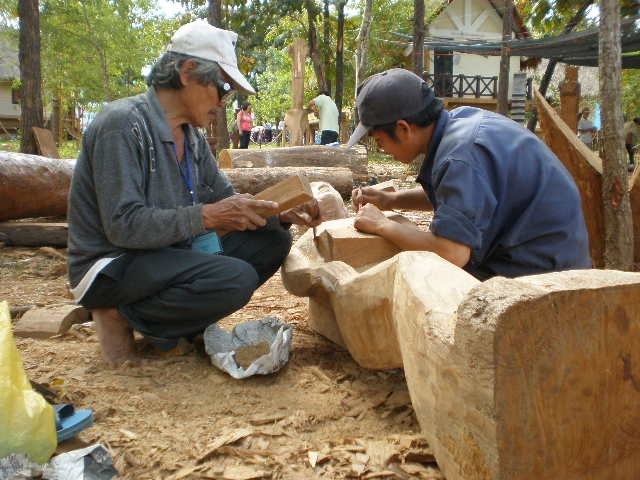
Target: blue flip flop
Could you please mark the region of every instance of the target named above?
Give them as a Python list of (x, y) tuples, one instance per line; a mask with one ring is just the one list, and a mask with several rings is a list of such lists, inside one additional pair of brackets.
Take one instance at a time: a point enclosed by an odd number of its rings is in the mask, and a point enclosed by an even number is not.
[(59, 443), (73, 437), (85, 429), (93, 424), (93, 413), (91, 409), (86, 409), (76, 410), (72, 404), (61, 404), (57, 405), (53, 405), (56, 417), (57, 442)]

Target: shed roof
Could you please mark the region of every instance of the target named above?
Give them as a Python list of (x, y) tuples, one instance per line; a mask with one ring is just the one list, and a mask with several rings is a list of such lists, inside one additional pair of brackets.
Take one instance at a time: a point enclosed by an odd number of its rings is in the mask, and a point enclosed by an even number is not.
[[(538, 39), (529, 38), (512, 40), (507, 42), (511, 55), (547, 58), (568, 64), (582, 66), (598, 66), (599, 56), (599, 28), (595, 27), (587, 30)], [(491, 56), (501, 55), (502, 42), (491, 42), (479, 40), (455, 40), (433, 37), (426, 37), (424, 43), (425, 48), (435, 48), (459, 52)], [(640, 68), (640, 16), (622, 19), (621, 26), (621, 36), (622, 68)], [(412, 36), (398, 34), (410, 41)]]

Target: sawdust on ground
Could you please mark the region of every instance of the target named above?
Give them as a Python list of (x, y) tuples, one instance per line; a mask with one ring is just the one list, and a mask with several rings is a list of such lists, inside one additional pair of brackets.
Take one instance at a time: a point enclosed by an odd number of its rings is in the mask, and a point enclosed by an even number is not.
[[(278, 273), (257, 291), (248, 305), (219, 324), (227, 329), (240, 322), (273, 315), (292, 325), (294, 333), (289, 363), (276, 374), (236, 380), (213, 366), (201, 348), (182, 356), (162, 358), (149, 355), (142, 366), (109, 370), (101, 359), (95, 332), (90, 324), (76, 326), (64, 335), (48, 339), (15, 338), (29, 378), (54, 390), (60, 402), (72, 402), (76, 407), (93, 409), (95, 424), (59, 447), (57, 453), (96, 443), (107, 447), (121, 476), (126, 479), (220, 479), (239, 480), (262, 479), (443, 479), (416, 420), (402, 370), (374, 371), (359, 368), (346, 351), (312, 331), (307, 324), (307, 300), (287, 293)], [(7, 300), (15, 313), (22, 307), (54, 305), (71, 301), (68, 290), (64, 249), (0, 247), (0, 300)]]

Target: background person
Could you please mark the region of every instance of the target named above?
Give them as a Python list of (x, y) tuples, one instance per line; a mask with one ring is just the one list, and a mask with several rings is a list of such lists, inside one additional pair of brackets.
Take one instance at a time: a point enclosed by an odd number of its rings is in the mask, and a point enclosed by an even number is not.
[(256, 93), (237, 67), (234, 47), (237, 35), (199, 20), (181, 27), (176, 31), (166, 51), (152, 68), (146, 93), (112, 102), (104, 108), (86, 130), (70, 188), (68, 216), (69, 281), (77, 302), (91, 310), (104, 359), (112, 367), (137, 358), (133, 330), (137, 330), (157, 348), (166, 351), (175, 348), (182, 337), (188, 340), (203, 332), (206, 327), (244, 306), (257, 288), (277, 271), (290, 248), (291, 236), (286, 227), (292, 223), (313, 224), (309, 209), (292, 209), (266, 219), (257, 213), (258, 209), (276, 207), (275, 202), (257, 200), (246, 194), (236, 194), (228, 179), (219, 169), (205, 138), (199, 130), (235, 89), (246, 94)]
[(319, 119), (319, 130), (321, 131), (320, 144), (325, 145), (332, 143), (337, 142), (339, 137), (339, 113), (336, 105), (329, 95), (328, 91), (321, 91), (319, 95), (313, 99), (307, 104), (307, 108), (317, 110)]
[(593, 146), (593, 136), (596, 131), (596, 129), (593, 123), (589, 118), (590, 114), (590, 107), (584, 107), (579, 117), (577, 128), (578, 136), (582, 142), (590, 148), (594, 147)]
[[(402, 69), (392, 69), (370, 77), (358, 89), (356, 107), (361, 122), (347, 144), (351, 147), (369, 132), (379, 147), (400, 162), (410, 164), (417, 155), (426, 155), (416, 178), (421, 187), (393, 192), (385, 192), (369, 187), (354, 190), (353, 197), (357, 213), (354, 223), (357, 230), (382, 236), (404, 250), (422, 250), (434, 252), (480, 279), (498, 275), (510, 277), (554, 271), (591, 267), (588, 239), (577, 188), (569, 173), (547, 146), (532, 133), (507, 117), (478, 108), (462, 107), (446, 112), (442, 102), (419, 76)], [(389, 220), (381, 211), (395, 208), (435, 211), (428, 231)]]
[(623, 130), (623, 134), (625, 141), (625, 147), (628, 153), (629, 165), (629, 170), (633, 170), (635, 166), (634, 157), (634, 148), (638, 140), (638, 127), (640, 124), (640, 117), (637, 117), (632, 120), (625, 123)]
[(242, 102), (241, 108), (237, 114), (237, 123), (238, 129), (240, 133), (239, 149), (248, 149), (252, 130), (253, 126), (253, 121), (251, 104), (248, 102)]

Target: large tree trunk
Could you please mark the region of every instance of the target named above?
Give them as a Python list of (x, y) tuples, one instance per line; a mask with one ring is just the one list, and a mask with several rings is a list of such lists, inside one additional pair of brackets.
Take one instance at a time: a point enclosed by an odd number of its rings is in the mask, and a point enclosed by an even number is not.
[(504, 10), (502, 18), (503, 23), (501, 55), (499, 77), (497, 108), (497, 112), (508, 117), (508, 90), (510, 70), (510, 56), (508, 43), (511, 39), (513, 18), (513, 0), (505, 0), (504, 5)]
[(308, 23), (308, 38), (309, 54), (312, 60), (314, 71), (316, 75), (319, 90), (329, 90), (325, 69), (319, 49), (317, 37), (316, 21), (315, 20), (319, 12), (313, 0), (305, 0), (305, 6), (307, 11)]
[(601, 12), (599, 37), (600, 95), (602, 99), (603, 147), (603, 179), (602, 190), (604, 210), (605, 241), (604, 260), (605, 268), (623, 270), (630, 270), (633, 265), (633, 230), (628, 188), (627, 159), (624, 147), (621, 99), (621, 71), (620, 8), (618, 0), (601, 0), (600, 5)]
[(364, 78), (367, 66), (368, 44), (372, 21), (372, 6), (373, 0), (365, 0), (365, 5), (362, 19), (362, 23), (356, 40), (357, 46), (357, 56), (356, 83), (361, 82)]
[(223, 150), (218, 157), (218, 164), (223, 168), (280, 167), (291, 166), (315, 168), (320, 167), (345, 167), (350, 169), (353, 173), (354, 180), (359, 181), (369, 180), (367, 167), (368, 163), (366, 151), (364, 147), (350, 149), (324, 146), (303, 146), (301, 147), (287, 147), (274, 149), (254, 150)]
[(424, 70), (424, 48), (425, 26), (424, 22), (425, 12), (425, 5), (424, 0), (414, 0), (414, 12), (413, 55), (413, 72), (419, 76), (422, 77)]
[(19, 0), (18, 9), (20, 24), (19, 58), (21, 82), (21, 126), (22, 134), (20, 152), (32, 154), (37, 154), (37, 147), (31, 127), (43, 127), (43, 109), (41, 93), (40, 33), (38, 0)]
[(337, 31), (336, 52), (336, 77), (335, 100), (339, 115), (339, 125), (342, 125), (342, 111), (344, 82), (344, 55), (343, 51), (344, 45), (344, 23), (345, 19), (344, 12), (346, 1), (341, 0), (337, 2), (336, 6), (338, 13)]
[[(223, 149), (229, 147), (229, 134), (227, 126), (226, 107), (217, 109), (215, 117), (207, 129), (210, 139), (210, 145), (214, 151), (218, 152)], [(219, 28), (223, 28), (222, 17), (222, 11), (221, 0), (209, 0), (208, 13), (208, 20), (210, 24)]]
[[(75, 159), (55, 159), (36, 155), (8, 152), (0, 152), (0, 221), (25, 218), (65, 216), (67, 211), (67, 200)], [(349, 198), (353, 187), (353, 172), (345, 167), (316, 167), (302, 164), (298, 166), (262, 168), (244, 168), (228, 169), (224, 171), (237, 192), (255, 194), (276, 183), (292, 175), (302, 174), (311, 181), (327, 181), (345, 198)]]

